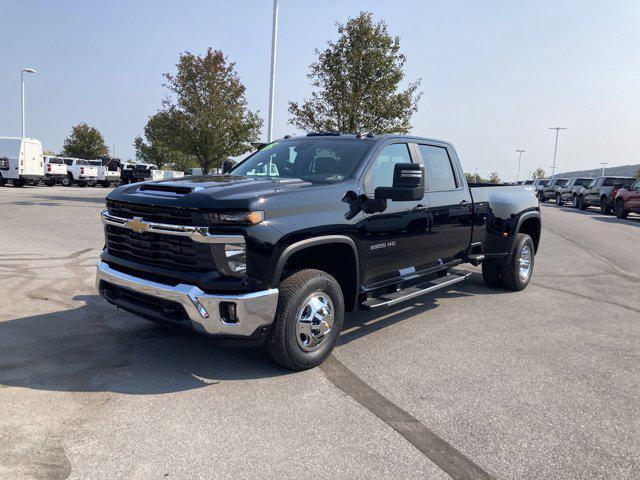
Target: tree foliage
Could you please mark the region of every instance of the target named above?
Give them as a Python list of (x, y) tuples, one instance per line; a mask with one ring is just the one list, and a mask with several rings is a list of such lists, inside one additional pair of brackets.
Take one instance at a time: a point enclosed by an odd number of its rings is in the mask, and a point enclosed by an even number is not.
[(489, 183), (500, 183), (502, 182), (499, 175), (496, 171), (492, 171), (490, 174), (489, 181)]
[[(152, 124), (149, 132), (145, 131), (149, 144), (139, 141), (141, 155), (164, 155), (164, 149), (180, 153), (187, 157), (193, 157), (205, 173), (215, 167), (219, 167), (227, 157), (238, 156), (252, 149), (250, 143), (257, 141), (263, 121), (257, 113), (248, 110), (244, 87), (235, 71), (235, 64), (227, 59), (221, 51), (209, 48), (203, 57), (187, 52), (180, 55), (176, 74), (165, 74), (166, 86), (172, 94), (163, 103), (163, 110), (149, 119)], [(158, 149), (154, 151), (145, 150), (145, 146)]]
[(639, 167), (635, 174), (635, 178), (640, 179), (640, 169)]
[(346, 24), (337, 24), (339, 37), (336, 42), (330, 41), (325, 51), (316, 50), (317, 61), (311, 64), (308, 76), (317, 90), (311, 93), (311, 99), (301, 102), (289, 102), (289, 112), (291, 116), (289, 123), (305, 131), (340, 131), (345, 132), (368, 131), (379, 133), (407, 133), (411, 130), (410, 119), (417, 109), (417, 104), (421, 95), (418, 91), (420, 79), (408, 85), (403, 91), (398, 88), (404, 77), (405, 56), (400, 51), (399, 37), (389, 35), (385, 21), (374, 23), (370, 12), (362, 12), (355, 18), (349, 19)]
[(170, 167), (176, 170), (183, 171), (198, 165), (195, 156), (186, 154), (174, 148), (174, 128), (170, 115), (165, 111), (161, 111), (150, 117), (144, 130), (145, 139), (139, 136), (134, 139), (134, 144), (136, 159), (140, 161), (157, 165), (159, 168)]
[(78, 158), (87, 159), (93, 159), (109, 155), (109, 150), (105, 143), (104, 138), (98, 129), (83, 122), (76, 125), (72, 128), (72, 133), (65, 139), (61, 155)]
[(482, 177), (477, 173), (471, 173), (465, 172), (464, 174), (468, 183), (486, 183), (489, 181), (488, 180)]
[(43, 150), (43, 155), (46, 156), (55, 156), (55, 152), (51, 150), (47, 149)]
[(537, 179), (541, 179), (546, 178), (546, 174), (545, 170), (540, 167), (539, 167), (533, 172), (532, 177), (532, 179), (536, 180)]

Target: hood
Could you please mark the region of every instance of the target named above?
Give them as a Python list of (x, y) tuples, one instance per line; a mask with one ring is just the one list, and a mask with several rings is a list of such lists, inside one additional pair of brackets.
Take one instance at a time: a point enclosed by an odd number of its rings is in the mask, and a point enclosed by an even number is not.
[(247, 209), (259, 204), (267, 198), (276, 194), (280, 195), (301, 190), (320, 188), (321, 184), (314, 184), (297, 179), (284, 179), (262, 178), (226, 175), (210, 175), (208, 176), (196, 176), (165, 180), (124, 185), (115, 189), (108, 195), (108, 199), (126, 202), (159, 205), (167, 205), (190, 208), (227, 209)]

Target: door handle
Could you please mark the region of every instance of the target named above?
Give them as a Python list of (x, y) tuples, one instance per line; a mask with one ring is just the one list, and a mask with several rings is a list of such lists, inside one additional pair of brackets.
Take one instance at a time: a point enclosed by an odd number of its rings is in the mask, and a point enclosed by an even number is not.
[(426, 205), (418, 204), (413, 209), (414, 212), (425, 212), (427, 209)]
[(470, 205), (470, 202), (466, 200), (463, 200), (459, 203), (460, 207), (464, 208)]

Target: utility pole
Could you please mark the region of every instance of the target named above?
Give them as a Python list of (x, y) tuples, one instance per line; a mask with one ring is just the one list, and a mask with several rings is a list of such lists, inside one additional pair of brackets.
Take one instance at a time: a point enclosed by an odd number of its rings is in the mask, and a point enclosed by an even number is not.
[(517, 178), (516, 182), (520, 181), (519, 180), (520, 171), (521, 163), (521, 156), (525, 151), (526, 150), (518, 149), (515, 151), (518, 152), (518, 165)]
[(273, 137), (274, 99), (275, 91), (274, 93), (275, 83), (276, 59), (277, 37), (278, 15), (278, 0), (274, 0), (273, 7), (272, 41), (271, 50), (271, 63), (270, 86), (269, 102), (268, 125), (268, 135), (267, 142), (270, 143)]
[(554, 177), (556, 168), (556, 163), (557, 151), (558, 139), (559, 131), (561, 130), (565, 130), (568, 128), (562, 127), (549, 127), (550, 130), (555, 130), (556, 132), (555, 142), (554, 153), (552, 171), (552, 178)]
[(609, 164), (608, 162), (600, 162), (600, 164), (602, 167), (602, 176), (605, 176), (605, 166)]
[(23, 67), (21, 70), (21, 100), (22, 122), (22, 138), (25, 138), (26, 134), (25, 133), (25, 98), (24, 77), (24, 73), (31, 73), (35, 74), (37, 72), (33, 68)]

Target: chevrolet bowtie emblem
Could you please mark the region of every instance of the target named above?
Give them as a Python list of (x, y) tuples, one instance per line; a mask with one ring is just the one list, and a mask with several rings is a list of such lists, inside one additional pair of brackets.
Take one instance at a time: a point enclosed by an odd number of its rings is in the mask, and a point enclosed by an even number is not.
[(128, 229), (132, 230), (137, 233), (141, 233), (146, 231), (149, 229), (149, 225), (139, 217), (134, 217), (133, 219), (126, 222), (125, 225)]

